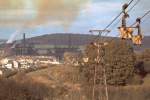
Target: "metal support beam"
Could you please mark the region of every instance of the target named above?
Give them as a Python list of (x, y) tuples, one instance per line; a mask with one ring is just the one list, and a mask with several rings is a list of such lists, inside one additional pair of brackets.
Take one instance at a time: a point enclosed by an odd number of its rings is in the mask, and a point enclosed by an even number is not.
[[(94, 71), (94, 78), (93, 85), (92, 96), (92, 100), (95, 100), (95, 87), (96, 83), (97, 71), (97, 67), (101, 67), (103, 72), (102, 80), (104, 81), (105, 93), (105, 100), (109, 100), (108, 93), (107, 80), (106, 71), (104, 59), (105, 51), (105, 46), (104, 48), (105, 44), (101, 39), (100, 41), (103, 32), (110, 32), (110, 30), (91, 30), (88, 32), (99, 32), (99, 37), (100, 37), (98, 41), (93, 44), (97, 47), (97, 55), (96, 60), (97, 66), (95, 66)], [(100, 54), (101, 51), (103, 54)]]

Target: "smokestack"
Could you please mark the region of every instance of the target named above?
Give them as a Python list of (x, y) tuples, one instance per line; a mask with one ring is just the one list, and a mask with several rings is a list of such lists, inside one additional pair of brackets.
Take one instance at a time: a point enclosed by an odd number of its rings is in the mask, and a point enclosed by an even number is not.
[(69, 50), (71, 50), (72, 44), (71, 37), (71, 33), (69, 33), (68, 36), (68, 46)]
[(24, 56), (26, 53), (26, 35), (27, 34), (23, 33), (23, 52), (22, 50)]
[(24, 32), (23, 37), (23, 45), (25, 49), (26, 43), (26, 34)]

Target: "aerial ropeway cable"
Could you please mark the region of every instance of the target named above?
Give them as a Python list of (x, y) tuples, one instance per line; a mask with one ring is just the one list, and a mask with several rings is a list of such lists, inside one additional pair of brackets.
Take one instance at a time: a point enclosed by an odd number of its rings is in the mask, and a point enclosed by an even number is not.
[[(110, 23), (102, 30), (107, 30), (116, 20), (120, 17), (123, 12), (122, 10)], [(124, 4), (125, 10), (131, 5), (134, 0), (132, 0), (128, 3), (126, 3)], [(99, 35), (98, 33), (98, 37), (97, 35), (94, 39), (94, 41), (98, 38), (99, 38), (100, 33)], [(106, 34), (108, 34), (107, 32)]]
[[(141, 17), (140, 18), (141, 20), (145, 17), (150, 13), (150, 10), (148, 11)], [(133, 26), (137, 23), (136, 22), (131, 25), (132, 26)]]
[[(129, 12), (142, 0), (137, 0), (131, 8), (127, 11), (126, 10), (129, 6), (134, 0), (131, 0), (128, 4), (124, 4), (122, 8), (122, 12), (121, 12), (110, 22), (111, 23), (107, 25), (104, 30), (107, 30), (114, 22), (115, 21), (119, 18), (117, 17), (121, 17), (120, 16), (123, 12), (122, 21), (122, 26), (120, 27), (119, 28), (121, 34), (120, 34), (122, 39), (128, 39), (132, 40), (133, 44), (137, 45), (141, 45), (142, 44), (142, 40), (144, 36), (143, 35), (141, 32), (141, 27), (140, 23), (141, 25), (141, 20), (150, 13), (150, 10), (145, 13), (142, 17), (138, 18), (137, 18), (136, 22), (131, 25), (132, 26), (127, 27), (126, 24), (126, 18), (127, 18), (129, 17), (128, 12)], [(133, 35), (134, 29), (137, 29), (138, 31), (139, 32), (135, 35)], [(96, 38), (94, 38), (94, 40), (98, 38), (101, 34), (100, 32)], [(115, 24), (116, 26), (121, 20), (121, 19)], [(109, 34), (111, 32), (107, 32), (105, 35), (105, 36)], [(110, 42), (114, 41), (112, 40), (114, 39), (110, 40)], [(118, 34), (117, 37), (119, 36)], [(135, 25), (137, 26), (134, 26)]]
[[(147, 16), (150, 12), (150, 10), (146, 12), (143, 16), (136, 19), (136, 22), (129, 26), (138, 30), (138, 33), (137, 34), (132, 36), (132, 41), (134, 45), (142, 45), (142, 40), (144, 37), (143, 33), (142, 33), (140, 24), (142, 23), (142, 19)], [(107, 42), (110, 43), (115, 39), (113, 38), (109, 41)], [(119, 34), (115, 37), (117, 37), (121, 34)], [(135, 25), (137, 26), (134, 26)]]
[[(141, 30), (141, 20), (150, 13), (150, 11), (146, 12), (142, 17), (137, 18), (135, 23), (129, 27), (127, 27), (126, 22), (126, 18), (128, 18), (129, 17), (128, 12), (132, 10), (138, 3), (141, 0), (138, 0), (127, 12), (126, 10), (128, 7), (133, 1), (134, 0), (130, 0), (132, 1), (128, 4), (124, 4), (122, 8), (123, 11), (116, 17), (115, 18), (110, 24), (108, 24), (104, 30), (93, 30), (89, 31), (91, 32), (95, 31), (100, 33), (99, 34), (98, 36), (101, 36), (102, 32), (106, 32), (107, 31), (107, 33), (111, 32), (107, 30), (109, 28), (107, 27), (110, 27), (115, 20), (119, 18), (117, 17), (121, 17), (120, 16), (123, 12), (122, 21), (122, 25), (119, 29), (121, 34), (121, 38), (124, 39), (131, 39), (133, 43), (133, 44), (137, 45), (141, 45), (142, 43), (143, 36)], [(105, 82), (106, 100), (110, 99), (108, 97), (107, 82), (106, 73), (104, 73), (105, 77), (104, 80)], [(93, 84), (94, 82), (93, 91), (93, 97), (92, 95), (93, 99), (91, 100), (94, 100), (95, 92), (95, 84), (96, 72), (96, 68), (95, 66), (94, 76), (94, 80)], [(139, 32), (135, 35), (133, 35), (133, 31), (135, 31), (132, 29), (137, 29), (138, 31)], [(99, 52), (99, 46), (106, 46), (103, 44), (97, 43), (98, 45), (98, 54)], [(108, 44), (113, 41), (114, 37), (111, 41), (107, 42), (107, 44)], [(99, 57), (99, 54), (96, 56)], [(105, 66), (103, 69), (105, 70)], [(137, 25), (134, 27), (132, 26)], [(119, 21), (120, 23), (120, 20)]]
[(127, 12), (129, 12), (142, 0), (137, 0), (134, 4)]
[(129, 12), (141, 1), (139, 0), (137, 1), (136, 2), (127, 12), (126, 9), (126, 5), (127, 4), (123, 5), (122, 10), (123, 14), (122, 17), (122, 24), (120, 28), (119, 26), (120, 36), (123, 40), (124, 39), (132, 39), (133, 35), (132, 37), (133, 32), (133, 28), (131, 27), (127, 27), (126, 20), (128, 18), (129, 18), (128, 12)]
[[(131, 12), (129, 11), (133, 10), (133, 8), (142, 0), (137, 0), (134, 5), (130, 8), (129, 8), (127, 12)], [(115, 24), (115, 26), (114, 24), (111, 30), (113, 30), (115, 27), (116, 29), (116, 27), (119, 23), (121, 20), (120, 18)], [(106, 36), (111, 33), (106, 33), (105, 36)]]
[(141, 20), (150, 13), (150, 10), (148, 11), (141, 17), (137, 18), (135, 23), (130, 26), (132, 26), (137, 25), (135, 26), (138, 31), (138, 33), (132, 37), (132, 41), (134, 45), (142, 45), (142, 41), (144, 37), (144, 35), (141, 30)]
[[(144, 36), (143, 33), (141, 32), (141, 27), (140, 28), (141, 20), (150, 13), (150, 10), (146, 12), (142, 17), (138, 18), (137, 19), (136, 22), (131, 25), (130, 27), (125, 27), (130, 30), (129, 31), (127, 31), (127, 35), (126, 36), (130, 35), (131, 36), (130, 39), (132, 40), (133, 44), (135, 44), (135, 45), (141, 45), (142, 44), (142, 40)], [(131, 30), (132, 32), (133, 28), (136, 28), (138, 30), (138, 33), (136, 35), (133, 35), (133, 34), (129, 34), (129, 31)], [(141, 1), (139, 0), (127, 12), (130, 12)], [(115, 26), (120, 23), (119, 22), (121, 21), (121, 19), (120, 20), (118, 20), (118, 22), (115, 24)], [(114, 40), (114, 38), (110, 40), (109, 42), (112, 42)], [(137, 24), (136, 27), (133, 27), (136, 24)], [(118, 37), (120, 34), (115, 37)], [(109, 33), (107, 34), (108, 35)], [(129, 29), (130, 28), (130, 29)]]
[[(122, 10), (108, 25), (103, 29), (105, 30), (111, 26), (114, 22), (115, 21), (120, 17), (123, 12)], [(124, 5), (125, 11), (127, 9), (134, 0), (132, 0), (127, 4), (126, 2)]]

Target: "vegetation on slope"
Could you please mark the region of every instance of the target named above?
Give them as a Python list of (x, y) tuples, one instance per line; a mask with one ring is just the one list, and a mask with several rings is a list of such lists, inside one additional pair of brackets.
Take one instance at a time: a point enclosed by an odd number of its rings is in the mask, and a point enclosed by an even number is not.
[[(93, 78), (95, 74), (96, 73), (96, 84), (101, 84), (104, 82), (103, 78), (104, 74), (103, 70), (105, 67), (106, 73), (105, 71), (107, 79), (107, 84), (112, 85), (126, 85), (129, 79), (133, 77), (134, 73), (135, 57), (133, 50), (133, 48), (126, 43), (127, 42), (121, 41), (118, 43), (113, 42), (108, 45), (103, 47), (103, 52), (101, 48), (100, 51), (100, 55), (99, 53), (100, 58), (102, 55), (104, 60), (103, 62), (101, 58), (100, 59), (100, 63), (97, 63), (96, 59), (98, 54), (97, 52), (98, 48), (94, 45), (92, 44), (88, 46), (86, 50), (86, 54), (85, 54), (89, 59), (89, 61), (82, 66), (82, 64), (80, 68), (81, 68), (81, 72), (84, 73), (85, 77), (90, 84), (92, 84), (94, 78)], [(96, 68), (96, 72), (95, 71)]]

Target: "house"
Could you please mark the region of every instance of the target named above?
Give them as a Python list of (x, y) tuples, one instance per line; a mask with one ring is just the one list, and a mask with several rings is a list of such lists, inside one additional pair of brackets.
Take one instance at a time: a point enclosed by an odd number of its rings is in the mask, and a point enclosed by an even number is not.
[(1, 69), (0, 71), (0, 76), (4, 75), (3, 74), (3, 71)]

